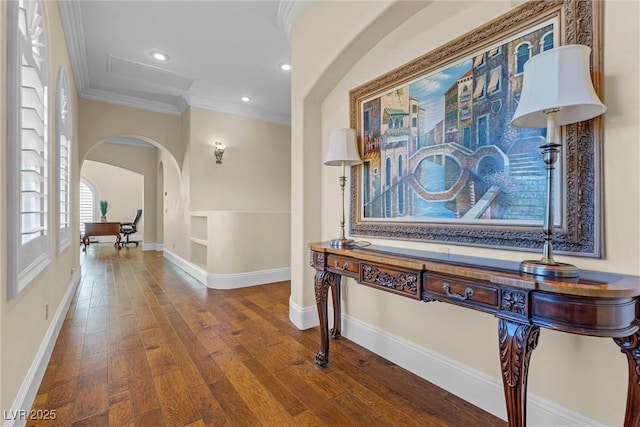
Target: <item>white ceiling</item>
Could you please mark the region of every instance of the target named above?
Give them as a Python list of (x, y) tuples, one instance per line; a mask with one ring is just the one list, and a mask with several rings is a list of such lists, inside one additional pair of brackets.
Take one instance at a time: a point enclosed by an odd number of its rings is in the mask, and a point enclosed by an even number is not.
[[(58, 0), (65, 35), (69, 49), (77, 87), (80, 97), (178, 115), (191, 106), (290, 125), (290, 72), (279, 70), (279, 65), (290, 61), (289, 35), (295, 18), (307, 1), (273, 0), (246, 1), (190, 0), (173, 1), (145, 0), (104, 1), (86, 0)], [(161, 51), (169, 56), (169, 61), (159, 62), (151, 57), (151, 51)], [(241, 96), (252, 97), (249, 103), (240, 101)]]

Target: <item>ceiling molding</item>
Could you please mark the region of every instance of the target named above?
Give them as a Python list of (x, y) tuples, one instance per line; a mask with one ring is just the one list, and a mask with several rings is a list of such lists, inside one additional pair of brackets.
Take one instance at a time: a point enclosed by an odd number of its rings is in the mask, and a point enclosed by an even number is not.
[(290, 126), (291, 122), (290, 117), (273, 113), (267, 112), (246, 107), (240, 107), (233, 105), (221, 103), (205, 98), (194, 96), (188, 96), (187, 100), (188, 104), (193, 107), (235, 115), (250, 118), (256, 119), (283, 125)]
[(109, 103), (126, 107), (135, 108), (173, 115), (180, 116), (184, 111), (181, 112), (176, 105), (166, 103), (156, 102), (136, 97), (134, 97), (96, 89), (88, 89), (80, 96), (85, 99)]
[(69, 52), (74, 79), (77, 90), (81, 96), (86, 90), (90, 88), (88, 68), (86, 60), (86, 51), (84, 43), (84, 33), (79, 2), (75, 1), (61, 0), (57, 1), (58, 6), (64, 32), (67, 48)]
[(107, 72), (133, 79), (146, 83), (151, 83), (169, 88), (186, 91), (192, 86), (195, 81), (193, 77), (186, 76), (163, 68), (146, 64), (132, 60), (109, 54), (107, 61)]
[(291, 39), (291, 35), (296, 18), (310, 0), (280, 0), (278, 7), (278, 14), (277, 19), (278, 25), (281, 31), (290, 42)]
[(183, 94), (183, 95), (179, 96), (176, 105), (178, 111), (180, 115), (184, 114), (184, 113), (189, 107), (188, 99), (186, 97), (188, 96)]
[[(88, 69), (80, 1), (72, 0), (58, 0), (57, 2), (60, 13), (63, 29), (73, 71), (75, 84), (80, 98), (108, 103), (123, 106), (179, 116), (183, 114), (189, 106), (246, 117), (289, 126), (291, 121), (290, 117), (273, 113), (222, 103), (185, 93), (177, 97), (176, 104), (157, 102), (137, 97), (114, 93), (91, 87)], [(309, 0), (280, 0), (278, 15), (278, 22), (282, 30), (289, 39), (293, 25), (298, 14), (304, 7)]]

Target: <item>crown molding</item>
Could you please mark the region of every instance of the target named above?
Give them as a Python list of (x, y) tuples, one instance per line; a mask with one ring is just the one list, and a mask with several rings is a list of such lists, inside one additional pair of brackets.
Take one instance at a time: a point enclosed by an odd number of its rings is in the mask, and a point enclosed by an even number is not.
[[(217, 102), (209, 99), (190, 95), (186, 93), (178, 97), (175, 104), (165, 103), (153, 101), (142, 98), (114, 93), (91, 87), (86, 59), (86, 49), (84, 43), (84, 33), (82, 21), (80, 1), (70, 0), (57, 0), (58, 6), (77, 91), (80, 98), (97, 101), (173, 115), (180, 116), (191, 106), (208, 110), (226, 113), (275, 123), (290, 126), (290, 116), (286, 116), (234, 105)], [(293, 1), (281, 0), (278, 13), (278, 22), (285, 34), (290, 34), (295, 18), (309, 0), (297, 0)]]
[(180, 116), (183, 112), (179, 111), (178, 107), (172, 104), (157, 102), (144, 99), (101, 90), (89, 88), (80, 94), (81, 98), (91, 100), (98, 101), (133, 108), (146, 110), (173, 115)]
[(180, 95), (176, 103), (176, 107), (180, 114), (181, 116), (189, 107), (189, 105), (187, 97), (189, 95)]
[(57, 2), (67, 46), (69, 53), (76, 88), (80, 95), (85, 91), (90, 88), (88, 68), (86, 60), (86, 51), (84, 43), (84, 33), (81, 15), (80, 5), (79, 1), (59, 0)]
[(283, 125), (290, 126), (291, 123), (290, 116), (286, 116), (245, 107), (241, 107), (234, 105), (217, 102), (203, 97), (191, 96), (184, 95), (189, 106), (214, 111), (225, 113), (238, 116), (256, 119)]
[(279, 28), (289, 42), (291, 39), (291, 35), (295, 21), (300, 13), (310, 0), (281, 0), (278, 5), (277, 20)]

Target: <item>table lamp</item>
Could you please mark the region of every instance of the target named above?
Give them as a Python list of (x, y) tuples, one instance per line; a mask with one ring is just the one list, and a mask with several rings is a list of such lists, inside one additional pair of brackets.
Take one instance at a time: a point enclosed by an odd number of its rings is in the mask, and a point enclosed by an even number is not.
[(345, 238), (345, 197), (346, 175), (345, 170), (347, 166), (357, 165), (362, 163), (358, 150), (356, 142), (356, 133), (354, 129), (344, 128), (331, 131), (329, 147), (324, 163), (325, 165), (342, 167), (342, 174), (339, 178), (339, 181), (342, 194), (342, 209), (340, 225), (341, 229), (339, 238), (331, 240), (330, 245), (335, 248), (348, 248), (354, 245), (354, 240)]
[(572, 278), (580, 276), (578, 269), (570, 264), (556, 262), (553, 257), (554, 200), (553, 196), (555, 164), (561, 145), (556, 142), (556, 127), (590, 119), (603, 113), (607, 110), (596, 94), (590, 77), (589, 60), (591, 50), (588, 46), (578, 45), (564, 45), (535, 55), (525, 63), (522, 92), (518, 106), (511, 122), (513, 127), (536, 128), (547, 127), (546, 140), (540, 147), (546, 167), (546, 202), (543, 226), (544, 240), (542, 259), (523, 261), (520, 265), (521, 272), (542, 276), (560, 278)]

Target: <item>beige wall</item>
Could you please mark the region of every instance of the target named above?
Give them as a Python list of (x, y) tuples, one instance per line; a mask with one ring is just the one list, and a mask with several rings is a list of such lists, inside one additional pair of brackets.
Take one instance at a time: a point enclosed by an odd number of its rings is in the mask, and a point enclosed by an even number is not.
[[(164, 239), (165, 249), (186, 260), (203, 258), (218, 252), (213, 241), (209, 250), (200, 254), (193, 252), (203, 249), (190, 243), (190, 232), (191, 212), (225, 211), (230, 223), (242, 222), (246, 212), (264, 212), (266, 216), (271, 212), (290, 212), (290, 127), (257, 120), (194, 108), (189, 108), (182, 117), (182, 136), (186, 147), (180, 172), (167, 164), (162, 155), (165, 193), (164, 199), (165, 215)], [(221, 164), (216, 164), (212, 146), (215, 141), (220, 141), (228, 145)], [(219, 272), (225, 268), (219, 257), (209, 265), (205, 260), (201, 260), (209, 272)], [(243, 265), (237, 272), (261, 270), (265, 260), (257, 259), (250, 265)], [(288, 267), (281, 262), (281, 253), (273, 251), (267, 264)], [(264, 240), (267, 229), (252, 235), (253, 239)], [(290, 241), (287, 233), (279, 237), (285, 242)], [(280, 241), (272, 241), (279, 247)], [(269, 234), (269, 239), (273, 239), (273, 234)]]
[(290, 212), (268, 212), (260, 211), (252, 212), (230, 211), (197, 211), (191, 213), (190, 221), (191, 253), (191, 261), (206, 269), (208, 273), (220, 275), (233, 275), (286, 268), (290, 267)]
[(80, 142), (80, 158), (84, 159), (88, 152), (99, 143), (118, 137), (126, 137), (137, 138), (161, 146), (168, 150), (179, 166), (182, 162), (184, 151), (181, 136), (182, 121), (180, 117), (166, 114), (148, 111), (101, 102), (82, 99), (80, 100), (81, 118), (79, 138)]
[[(77, 214), (78, 210), (77, 197), (72, 197), (74, 215), (73, 219), (71, 245), (58, 255), (56, 245), (56, 231), (54, 227), (50, 236), (51, 264), (25, 289), (13, 299), (7, 300), (6, 263), (8, 247), (4, 237), (0, 249), (0, 287), (2, 291), (0, 299), (0, 406), (5, 410), (11, 409), (24, 380), (54, 315), (71, 281), (72, 270), (78, 268), (79, 239)], [(79, 156), (78, 143), (79, 105), (74, 80), (56, 3), (52, 2), (45, 2), (46, 21), (48, 29), (49, 55), (49, 106), (55, 106), (56, 79), (59, 67), (64, 65), (69, 81), (73, 126), (72, 135), (72, 169), (71, 194), (77, 194), (79, 186)], [(7, 104), (4, 91), (6, 87), (6, 43), (5, 38), (6, 2), (0, 2), (0, 30), (2, 45), (0, 56), (0, 90), (1, 98), (0, 111), (6, 112), (8, 108), (16, 108)], [(6, 211), (6, 185), (1, 185), (0, 190), (0, 236), (7, 236)], [(2, 162), (0, 170), (6, 171), (6, 150), (7, 144), (5, 119), (0, 121), (0, 158)], [(49, 126), (50, 141), (55, 141), (55, 126)], [(50, 108), (49, 123), (55, 123), (54, 108)], [(51, 206), (58, 204), (58, 195), (53, 192)], [(45, 320), (45, 304), (49, 304), (49, 318)], [(50, 225), (55, 223), (52, 209), (49, 216)]]
[[(133, 214), (139, 208), (143, 208), (143, 221), (145, 225), (144, 234), (140, 234), (146, 244), (163, 243), (156, 235), (157, 206), (157, 184), (158, 156), (157, 151), (164, 148), (127, 146), (122, 144), (106, 144), (102, 143), (93, 147), (86, 157), (87, 160), (92, 160), (115, 166), (135, 172), (143, 176), (143, 185), (144, 207), (140, 205), (133, 209)], [(133, 219), (132, 213), (123, 213), (125, 218), (131, 217), (128, 221)], [(120, 220), (122, 218), (113, 218)]]
[[(290, 127), (196, 108), (190, 108), (190, 179), (192, 184), (190, 188), (191, 211), (209, 210), (290, 211)], [(222, 164), (216, 164), (212, 146), (215, 141), (220, 141), (227, 145)]]
[[(161, 151), (159, 154), (163, 167), (164, 183), (163, 181), (164, 193), (163, 199), (164, 211), (164, 223), (163, 227), (164, 239), (164, 249), (172, 252), (184, 259), (189, 260), (189, 213), (188, 174), (186, 179), (179, 169), (171, 160), (168, 153)], [(189, 156), (186, 156), (182, 171), (188, 171)]]
[[(81, 169), (81, 176), (87, 179), (97, 189), (99, 200), (106, 200), (110, 203), (107, 215), (107, 221), (129, 222), (134, 220), (137, 209), (144, 208), (144, 188), (145, 176), (139, 173), (108, 164), (89, 160), (85, 160)], [(137, 237), (142, 239), (144, 232), (144, 214), (138, 225)]]
[[(321, 166), (321, 154), (326, 152), (329, 130), (349, 126), (348, 91), (508, 11), (511, 2), (441, 2), (430, 4), (408, 17), (401, 12), (410, 4), (374, 2), (335, 3), (331, 2), (310, 3), (296, 22), (293, 35), (292, 132), (292, 300), (304, 308), (314, 303), (311, 271), (306, 262), (306, 244), (311, 240), (323, 240), (335, 237), (337, 230), (336, 212), (340, 209), (336, 186), (339, 170)], [(604, 156), (605, 259), (558, 257), (562, 261), (572, 262), (580, 268), (640, 275), (639, 221), (640, 191), (638, 133), (638, 74), (638, 56), (628, 54), (639, 50), (638, 1), (604, 1), (604, 24), (605, 102), (609, 109), (605, 115)], [(491, 316), (441, 304), (424, 304), (373, 290), (348, 281), (344, 310), (349, 316), (490, 375), (500, 381), (496, 319)], [(528, 389), (543, 398), (608, 424), (620, 425), (623, 419), (626, 391), (626, 361), (611, 340), (576, 336), (543, 330), (538, 347), (533, 354)], [(524, 253), (450, 245), (451, 253), (520, 261)], [(366, 238), (376, 244), (437, 251), (444, 245)], [(378, 41), (380, 29), (390, 22), (397, 22), (399, 16), (407, 22), (385, 27), (388, 33), (379, 43), (362, 48), (370, 40)], [(316, 213), (317, 201), (307, 199), (308, 191), (320, 192), (321, 214)]]

